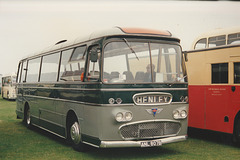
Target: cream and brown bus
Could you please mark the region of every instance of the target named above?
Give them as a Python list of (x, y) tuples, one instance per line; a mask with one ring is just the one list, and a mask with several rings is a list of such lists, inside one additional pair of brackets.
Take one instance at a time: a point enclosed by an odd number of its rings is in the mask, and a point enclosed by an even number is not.
[(16, 98), (16, 74), (8, 74), (10, 75), (6, 75), (2, 77), (2, 86), (1, 93), (3, 98), (9, 100), (15, 100)]
[(185, 57), (189, 86), (189, 127), (211, 130), (232, 134), (234, 135), (234, 140), (240, 142), (240, 27), (234, 27), (236, 28), (224, 29), (218, 29), (207, 33), (197, 38), (192, 47), (192, 50), (185, 52)]

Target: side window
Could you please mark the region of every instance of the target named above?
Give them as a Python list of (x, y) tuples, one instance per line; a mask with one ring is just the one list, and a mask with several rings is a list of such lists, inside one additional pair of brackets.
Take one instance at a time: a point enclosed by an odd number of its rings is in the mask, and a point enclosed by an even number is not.
[(27, 63), (25, 60), (22, 65), (21, 77), (20, 82), (26, 82), (25, 80), (26, 76), (25, 78), (26, 74), (27, 68)]
[(84, 56), (84, 54), (86, 50), (86, 46), (84, 46), (86, 45), (82, 46), (75, 48), (75, 49), (72, 55), (71, 60), (72, 61), (77, 61), (83, 58)]
[(22, 66), (22, 62), (20, 62), (18, 67), (17, 78), (17, 83), (20, 83), (21, 79)]
[(71, 70), (69, 62), (70, 61), (70, 57), (73, 51), (73, 49), (68, 50), (64, 51), (63, 51), (61, 55), (60, 71), (59, 76), (60, 74), (59, 79), (59, 81), (64, 81), (71, 80), (72, 72), (69, 70)]
[(202, 49), (206, 48), (207, 40), (205, 37), (204, 39), (200, 39), (195, 45), (194, 49)]
[(235, 64), (234, 62), (234, 83), (235, 83), (239, 84), (240, 82), (240, 62), (236, 62)]
[(26, 82), (38, 82), (39, 72), (40, 64), (41, 60), (40, 56), (39, 58), (29, 60), (28, 63), (27, 69), (27, 73)]
[(57, 81), (58, 71), (59, 63), (60, 53), (54, 53), (56, 54), (46, 55), (48, 56), (43, 56), (42, 63), (41, 74), (40, 78), (40, 82), (53, 82)]
[(223, 45), (226, 45), (226, 36), (225, 35), (221, 35), (223, 36), (211, 37), (209, 39), (209, 43), (208, 41), (209, 48)]
[[(74, 51), (73, 49), (65, 51), (62, 54), (61, 66), (60, 73), (60, 80), (65, 81), (79, 81), (81, 80), (81, 76), (84, 72), (85, 64), (85, 59), (86, 45), (75, 48)], [(72, 52), (72, 55), (71, 54)]]
[(237, 33), (233, 34), (229, 34), (228, 37), (228, 44), (240, 44), (240, 33)]
[(100, 68), (99, 63), (100, 65), (99, 61), (101, 52), (99, 46), (97, 45), (93, 45), (95, 46), (90, 46), (88, 50), (88, 67), (85, 81), (97, 81), (99, 80), (100, 72)]
[(212, 84), (219, 84), (224, 83), (224, 84), (228, 83), (228, 63), (223, 63), (219, 64), (212, 64)]

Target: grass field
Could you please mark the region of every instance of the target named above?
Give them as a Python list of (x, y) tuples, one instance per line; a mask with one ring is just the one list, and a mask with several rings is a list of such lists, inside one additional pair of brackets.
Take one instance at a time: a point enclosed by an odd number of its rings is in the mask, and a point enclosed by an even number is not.
[(38, 128), (28, 129), (23, 125), (22, 120), (17, 120), (15, 112), (16, 102), (4, 100), (0, 97), (0, 160), (25, 160), (29, 159), (56, 160), (67, 159), (72, 160), (76, 159), (80, 160), (111, 159), (138, 159), (151, 160), (164, 159), (173, 160), (190, 159), (205, 160), (210, 159), (214, 160), (219, 159), (228, 160), (235, 160), (240, 159), (240, 148), (236, 146), (230, 145), (220, 142), (217, 133), (210, 134), (202, 132), (202, 136), (194, 135), (189, 137), (187, 141), (169, 144), (154, 148), (132, 148), (110, 149), (100, 149), (92, 148), (87, 152), (83, 153), (74, 151), (70, 145), (66, 144), (64, 140), (57, 137)]

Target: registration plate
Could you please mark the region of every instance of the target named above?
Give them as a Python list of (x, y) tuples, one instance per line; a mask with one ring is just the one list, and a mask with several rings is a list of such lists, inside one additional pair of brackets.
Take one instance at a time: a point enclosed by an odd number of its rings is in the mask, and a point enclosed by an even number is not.
[(161, 140), (153, 140), (151, 141), (142, 141), (141, 143), (141, 147), (150, 147), (157, 146), (161, 146), (162, 144)]

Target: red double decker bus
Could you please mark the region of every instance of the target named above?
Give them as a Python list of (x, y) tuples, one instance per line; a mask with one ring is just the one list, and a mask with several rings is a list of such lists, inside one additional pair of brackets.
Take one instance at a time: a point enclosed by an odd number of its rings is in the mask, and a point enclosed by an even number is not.
[(191, 51), (185, 52), (185, 57), (189, 86), (189, 127), (191, 127), (216, 131), (233, 134), (234, 140), (240, 142), (240, 27), (228, 29), (221, 29), (210, 32), (199, 37), (194, 43)]

